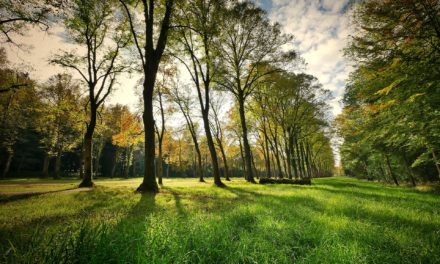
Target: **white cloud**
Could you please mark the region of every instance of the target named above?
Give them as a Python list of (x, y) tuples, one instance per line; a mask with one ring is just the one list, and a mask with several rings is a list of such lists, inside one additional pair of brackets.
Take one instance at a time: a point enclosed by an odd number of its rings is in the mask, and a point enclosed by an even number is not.
[(343, 55), (342, 49), (346, 46), (347, 39), (350, 32), (349, 21), (349, 15), (345, 13), (349, 0), (272, 0), (269, 6), (268, 2), (271, 0), (266, 0), (265, 4), (261, 4), (265, 8), (271, 7), (268, 12), (271, 19), (283, 25), (284, 32), (295, 35), (295, 46), (307, 63), (307, 71), (316, 76), (326, 89), (330, 90), (334, 97), (329, 103), (332, 109), (333, 116), (341, 112), (341, 106), (339, 102), (343, 93), (346, 79), (350, 69)]

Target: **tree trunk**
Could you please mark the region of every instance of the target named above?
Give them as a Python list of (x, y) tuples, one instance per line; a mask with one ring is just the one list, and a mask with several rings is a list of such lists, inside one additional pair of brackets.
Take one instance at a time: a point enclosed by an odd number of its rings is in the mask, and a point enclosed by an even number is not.
[(416, 185), (416, 183), (414, 175), (409, 163), (409, 162), (406, 156), (405, 152), (404, 151), (402, 155), (405, 163), (405, 165), (408, 171), (410, 180), (412, 184), (413, 187), (417, 186)]
[(440, 164), (436, 156), (434, 149), (431, 149), (431, 151), (433, 159), (434, 162), (438, 173), (438, 177), (440, 181)]
[(289, 149), (291, 153), (290, 158), (291, 156), (291, 162), (293, 169), (293, 171), (295, 179), (297, 179), (299, 178), (298, 173), (297, 162), (295, 162), (294, 143), (293, 145), (294, 139), (294, 135), (291, 133), (289, 133)]
[(278, 145), (276, 140), (274, 141), (275, 149), (275, 157), (277, 165), (278, 173), (277, 173), (278, 178), (283, 178), (282, 171), (281, 163), (279, 153)]
[(287, 168), (288, 178), (291, 179), (292, 179), (292, 170), (291, 157), (291, 153), (288, 144), (288, 140), (286, 137), (285, 142), (285, 149), (287, 164)]
[(139, 187), (137, 188), (137, 192), (151, 192), (155, 193), (159, 191), (158, 185), (156, 181), (155, 174), (155, 121), (153, 115), (153, 92), (156, 76), (157, 71), (157, 67), (153, 68), (150, 65), (150, 68), (144, 72), (143, 94), (144, 102), (144, 110), (143, 117), (145, 136), (145, 164), (144, 162), (145, 169), (143, 181)]
[(310, 174), (307, 167), (307, 162), (304, 149), (304, 144), (301, 140), (300, 145), (300, 149), (302, 164), (305, 175), (308, 178), (310, 178)]
[(114, 154), (112, 158), (112, 166), (110, 176), (112, 179), (115, 175), (115, 172), (117, 164), (118, 149), (116, 148), (114, 152)]
[(92, 138), (93, 132), (89, 132), (89, 128), (85, 135), (84, 140), (84, 176), (82, 181), (79, 186), (80, 187), (91, 187), (94, 185), (92, 179), (92, 174), (93, 170), (92, 165)]
[(157, 167), (158, 173), (158, 182), (161, 186), (163, 183), (163, 179), (162, 181), (163, 175), (163, 170), (162, 163), (163, 159), (162, 142), (162, 138), (159, 138), (159, 146), (158, 161), (158, 165), (157, 163), (158, 169)]
[(79, 178), (82, 179), (84, 178), (84, 142), (82, 142), (81, 146), (81, 150), (79, 160), (79, 170), (80, 168), (79, 174)]
[(266, 162), (266, 177), (270, 178), (272, 176), (271, 169), (270, 153), (269, 146), (269, 141), (267, 133), (266, 124), (267, 123), (263, 123), (263, 132), (265, 147), (266, 154), (265, 156), (267, 157)]
[(62, 157), (61, 153), (63, 152), (59, 151), (58, 151), (56, 156), (55, 163), (55, 171), (54, 178), (56, 179), (60, 178), (61, 161), (61, 155)]
[(219, 170), (218, 159), (213, 140), (210, 128), (208, 116), (208, 111), (203, 111), (202, 114), (207, 141), (208, 146), (210, 153), (213, 169), (214, 184), (217, 186), (224, 186), (224, 185), (221, 181)]
[(48, 153), (45, 153), (44, 159), (43, 162), (43, 166), (42, 173), (44, 177), (47, 177), (48, 176), (48, 172), (50, 160), (50, 157)]
[(9, 172), (11, 162), (12, 162), (13, 155), (13, 151), (7, 151), (7, 157), (4, 169), (2, 175), (3, 178), (5, 178)]
[(390, 175), (396, 185), (399, 186), (398, 180), (397, 179), (392, 170), (391, 165), (389, 160), (389, 156), (386, 154), (385, 153), (386, 161), (386, 162), (388, 169)]
[(239, 102), (239, 112), (241, 124), (242, 132), (243, 144), (245, 156), (246, 173), (246, 177), (245, 177), (248, 182), (255, 183), (252, 167), (252, 156), (250, 146), (248, 141), (247, 126), (245, 117), (244, 100), (243, 96), (239, 96), (238, 100)]
[(198, 175), (197, 175), (199, 178), (199, 182), (205, 182), (203, 174), (202, 158), (201, 153), (197, 140), (194, 141), (196, 153), (197, 157), (196, 156), (197, 160), (196, 171)]
[(219, 146), (222, 156), (224, 167), (225, 179), (226, 181), (230, 181), (229, 174), (229, 170), (227, 162), (227, 158), (221, 141), (219, 139)]
[(246, 177), (246, 168), (244, 160), (244, 156), (242, 143), (240, 137), (239, 138), (239, 144), (240, 150), (241, 162), (242, 160), (241, 165), (244, 177)]
[(95, 102), (90, 102), (91, 107), (90, 112), (90, 121), (87, 127), (86, 132), (84, 138), (84, 176), (82, 181), (78, 187), (93, 187), (94, 185), (92, 180), (93, 176), (93, 162), (92, 158), (93, 144), (93, 135), (95, 127), (96, 127), (97, 109)]
[(298, 144), (298, 139), (296, 139), (294, 143), (295, 145), (295, 150), (297, 158), (297, 163), (299, 171), (299, 174), (300, 178), (304, 178), (305, 176), (305, 174), (304, 169), (302, 165), (302, 161), (300, 152)]

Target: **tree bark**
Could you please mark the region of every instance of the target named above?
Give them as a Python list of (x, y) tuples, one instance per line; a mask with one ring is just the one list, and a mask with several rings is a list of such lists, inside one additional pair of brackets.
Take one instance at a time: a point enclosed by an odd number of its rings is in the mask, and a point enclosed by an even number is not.
[(256, 183), (254, 179), (252, 167), (252, 156), (250, 146), (248, 140), (247, 126), (246, 122), (244, 104), (244, 99), (243, 95), (238, 97), (239, 105), (239, 112), (241, 124), (242, 132), (243, 144), (245, 157), (246, 173), (245, 171), (246, 175), (245, 177), (246, 181), (253, 183)]
[(210, 128), (208, 116), (208, 111), (203, 111), (202, 116), (204, 124), (205, 133), (206, 133), (207, 142), (210, 153), (213, 170), (214, 184), (217, 186), (224, 186), (224, 185), (221, 181), (219, 171), (218, 159), (213, 140), (212, 135)]
[(90, 113), (90, 121), (87, 125), (86, 132), (84, 138), (84, 176), (82, 181), (78, 187), (93, 187), (94, 185), (92, 178), (93, 178), (93, 162), (92, 158), (93, 144), (93, 136), (94, 130), (96, 126), (97, 110), (96, 105), (94, 101), (90, 102), (91, 106)]
[(226, 181), (230, 181), (229, 174), (229, 166), (228, 168), (227, 158), (221, 141), (219, 139), (219, 143), (218, 141), (219, 146), (222, 156), (224, 167), (225, 179)]
[(145, 136), (145, 164), (144, 162), (145, 171), (142, 183), (137, 189), (137, 192), (158, 192), (159, 188), (155, 178), (155, 121), (153, 115), (153, 94), (154, 84), (156, 79), (157, 67), (151, 67), (143, 73), (145, 74), (143, 85), (144, 111), (143, 116)]
[(240, 138), (240, 135), (239, 137), (239, 143), (240, 153), (241, 159), (242, 163), (241, 161), (242, 168), (241, 168), (243, 172), (244, 177), (246, 177), (246, 168), (244, 160), (244, 154), (243, 149), (242, 142)]
[(84, 140), (84, 172), (83, 179), (79, 186), (80, 187), (91, 187), (94, 185), (92, 179), (92, 174), (93, 170), (92, 165), (92, 132), (87, 131), (85, 135)]

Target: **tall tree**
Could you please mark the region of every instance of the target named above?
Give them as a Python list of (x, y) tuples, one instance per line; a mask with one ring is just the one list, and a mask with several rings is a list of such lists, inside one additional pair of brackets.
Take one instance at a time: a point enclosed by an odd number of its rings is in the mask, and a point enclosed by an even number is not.
[(93, 170), (92, 165), (93, 135), (96, 127), (98, 110), (110, 94), (116, 82), (116, 77), (128, 68), (120, 60), (122, 49), (129, 44), (129, 39), (126, 33), (124, 21), (115, 21), (115, 16), (116, 8), (112, 1), (98, 0), (74, 0), (69, 7), (67, 17), (65, 21), (68, 35), (73, 42), (85, 49), (85, 54), (80, 54), (76, 51), (66, 51), (56, 56), (52, 59), (52, 63), (60, 65), (64, 67), (73, 69), (80, 75), (87, 86), (88, 92), (88, 96), (89, 118), (86, 124), (86, 131), (84, 137), (84, 162), (85, 170), (83, 179), (79, 186), (82, 187), (90, 187), (94, 185), (92, 179)]
[(194, 108), (195, 103), (192, 99), (192, 97), (190, 94), (189, 87), (187, 86), (180, 87), (177, 81), (175, 86), (168, 90), (171, 100), (177, 105), (185, 120), (193, 142), (197, 157), (196, 166), (196, 177), (198, 177), (200, 182), (205, 182), (204, 178), (202, 162), (202, 156), (199, 143), (199, 136), (197, 124), (194, 120), (193, 114), (191, 110)]
[(201, 111), (204, 128), (211, 159), (213, 170), (214, 183), (218, 186), (223, 186), (220, 177), (217, 153), (215, 147), (209, 120), (210, 102), (210, 92), (212, 88), (213, 82), (217, 74), (216, 63), (214, 54), (214, 42), (217, 36), (219, 27), (220, 15), (222, 12), (222, 1), (214, 0), (192, 0), (187, 2), (180, 8), (179, 19), (179, 24), (176, 37), (180, 43), (177, 53), (175, 57), (184, 64), (194, 83), (196, 90)]
[[(155, 123), (153, 113), (153, 93), (160, 62), (166, 46), (170, 27), (174, 4), (174, 0), (157, 1), (151, 0), (142, 0), (141, 4), (143, 20), (141, 22), (144, 27), (137, 27), (137, 13), (134, 13), (133, 8), (129, 5), (134, 1), (119, 0), (125, 11), (129, 22), (131, 35), (141, 63), (143, 74), (143, 106), (144, 110), (143, 117), (145, 136), (145, 172), (143, 180), (141, 184), (137, 189), (138, 192), (158, 192), (158, 186), (155, 177)], [(160, 15), (161, 8), (163, 10), (163, 16), (159, 23), (156, 21)], [(133, 5), (137, 6), (137, 1)], [(159, 27), (155, 30), (158, 23)]]
[[(296, 56), (293, 52), (283, 52), (283, 46), (291, 41), (291, 37), (281, 34), (280, 24), (272, 24), (264, 11), (248, 1), (236, 2), (228, 11), (221, 24), (221, 36), (216, 46), (222, 63), (223, 68), (222, 75), (218, 83), (222, 88), (228, 90), (234, 95), (238, 105), (238, 109), (241, 122), (241, 126), (246, 168), (246, 180), (250, 182), (254, 182), (252, 166), (252, 157), (250, 145), (248, 137), (248, 128), (246, 123), (245, 108), (246, 99), (252, 94), (257, 85), (258, 81), (265, 76), (278, 70), (279, 63), (290, 61)], [(273, 65), (270, 67), (264, 67), (269, 64)]]

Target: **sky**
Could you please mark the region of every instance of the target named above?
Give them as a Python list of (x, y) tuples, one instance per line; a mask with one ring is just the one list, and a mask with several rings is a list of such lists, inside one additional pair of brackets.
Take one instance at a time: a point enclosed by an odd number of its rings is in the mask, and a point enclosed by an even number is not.
[[(317, 77), (321, 84), (332, 93), (333, 97), (328, 103), (331, 108), (333, 118), (342, 111), (340, 101), (344, 92), (345, 82), (351, 69), (343, 54), (343, 49), (346, 45), (350, 33), (349, 16), (347, 12), (350, 0), (254, 0), (257, 4), (267, 11), (271, 21), (281, 23), (284, 32), (294, 36), (294, 46), (307, 64), (305, 71)], [(18, 43), (26, 44), (26, 48), (20, 49), (13, 46), (7, 46), (8, 59), (18, 67), (30, 73), (31, 77), (42, 83), (55, 73), (62, 72), (66, 70), (48, 63), (49, 59), (61, 50), (67, 50), (76, 48), (72, 44), (66, 43), (63, 37), (63, 27), (55, 27), (46, 32), (30, 28), (26, 34), (15, 38)], [(119, 103), (127, 105), (134, 109), (138, 103), (138, 95), (134, 92), (139, 76), (122, 76), (116, 89), (109, 100), (110, 104)], [(337, 160), (339, 155), (336, 152)]]
[[(344, 91), (345, 82), (351, 69), (343, 55), (342, 49), (346, 46), (348, 35), (350, 34), (349, 17), (347, 11), (350, 0), (255, 0), (255, 2), (268, 12), (270, 19), (281, 24), (284, 32), (293, 35), (295, 48), (305, 60), (307, 64), (306, 71), (316, 76), (324, 87), (332, 92), (333, 98), (329, 103), (333, 116), (341, 112), (341, 106), (340, 101)], [(16, 64), (18, 68), (23, 68), (31, 73), (31, 77), (43, 82), (55, 73), (65, 71), (58, 66), (49, 65), (48, 59), (60, 50), (73, 49), (73, 45), (66, 43), (62, 37), (62, 28), (56, 27), (47, 32), (42, 32), (36, 29), (32, 29), (23, 37), (18, 38), (18, 43), (28, 43), (28, 47), (24, 49), (18, 49), (12, 46), (8, 46), (8, 57), (10, 61)], [(134, 88), (138, 77), (123, 76), (116, 90), (110, 99), (110, 103), (119, 103), (134, 106), (138, 100)]]
[(333, 98), (329, 103), (334, 117), (341, 112), (341, 106), (340, 101), (344, 92), (345, 82), (351, 70), (349, 64), (343, 55), (343, 49), (346, 45), (350, 33), (349, 16), (347, 12), (350, 0), (258, 0), (257, 3), (267, 11), (272, 21), (280, 23), (283, 27), (285, 33), (292, 34), (295, 38), (294, 42), (296, 50), (301, 54), (307, 64), (306, 71), (311, 74), (317, 77), (320, 82), (324, 87), (332, 92)]

